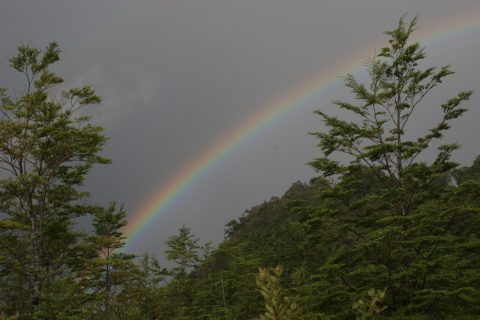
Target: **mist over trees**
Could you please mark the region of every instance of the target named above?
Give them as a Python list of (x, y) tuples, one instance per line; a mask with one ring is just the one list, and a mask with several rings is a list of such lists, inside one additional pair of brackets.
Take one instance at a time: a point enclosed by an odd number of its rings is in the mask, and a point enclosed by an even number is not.
[[(323, 108), (316, 112), (324, 125), (315, 133), (321, 154), (309, 164), (319, 175), (307, 183), (295, 182), (281, 198), (274, 198), (246, 211), (244, 215), (226, 224), (224, 241), (215, 248), (200, 241), (186, 225), (167, 241), (166, 258), (173, 266), (163, 266), (155, 256), (140, 253), (135, 256), (120, 253), (125, 240), (121, 230), (127, 224), (124, 208), (113, 203), (106, 207), (90, 204), (82, 183), (92, 166), (110, 162), (99, 154), (106, 141), (102, 128), (92, 125), (85, 111), (101, 100), (89, 86), (62, 90), (55, 89), (64, 81), (49, 68), (60, 59), (60, 49), (53, 42), (42, 51), (22, 44), (9, 63), (25, 77), (25, 92), (20, 98), (12, 98), (4, 88), (0, 93), (0, 319), (404, 319), (476, 319), (480, 313), (480, 157), (469, 167), (459, 167), (452, 159), (453, 152), (461, 152), (460, 144), (447, 142), (449, 130), (467, 110), (464, 106), (473, 91), (463, 91), (437, 106), (427, 105), (425, 98), (435, 93), (454, 72), (448, 67), (427, 67), (426, 54), (421, 45), (410, 40), (417, 21), (402, 18), (395, 30), (386, 32), (388, 43), (365, 65), (370, 79), (363, 84), (351, 75), (345, 75), (344, 82), (352, 96), (332, 103), (350, 117), (333, 116)], [(414, 122), (417, 109), (427, 107), (441, 116), (439, 123), (415, 137), (407, 130), (409, 123)], [(74, 226), (79, 217), (89, 217), (91, 232), (81, 232)], [(434, 159), (429, 162), (421, 160), (423, 154), (437, 147)]]

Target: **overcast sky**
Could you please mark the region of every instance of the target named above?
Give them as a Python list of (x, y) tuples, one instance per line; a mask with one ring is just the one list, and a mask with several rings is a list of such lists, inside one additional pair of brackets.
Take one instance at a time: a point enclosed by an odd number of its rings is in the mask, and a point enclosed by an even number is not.
[[(21, 41), (42, 48), (54, 39), (64, 51), (62, 61), (55, 69), (71, 85), (92, 85), (103, 99), (101, 106), (92, 111), (95, 123), (103, 126), (110, 139), (102, 154), (112, 158), (113, 165), (97, 167), (90, 173), (86, 186), (95, 202), (104, 203), (115, 201), (124, 204), (130, 215), (135, 215), (143, 204), (173, 176), (228, 132), (293, 90), (359, 53), (373, 54), (385, 40), (384, 31), (395, 28), (399, 18), (406, 13), (419, 15), (419, 31), (433, 25), (444, 25), (476, 14), (480, 21), (480, 5), (477, 0), (139, 0), (132, 1), (119, 0), (0, 0), (0, 86), (9, 88), (13, 94), (21, 94), (22, 81), (9, 70), (7, 60)], [(280, 196), (297, 180), (307, 181), (316, 174), (305, 164), (319, 154), (315, 142), (306, 132), (323, 130), (320, 118), (312, 115), (313, 110), (330, 108), (332, 99), (349, 99), (339, 80), (337, 85), (324, 92), (314, 100), (282, 117), (236, 148), (204, 175), (146, 230), (140, 241), (131, 247), (136, 252), (150, 251), (160, 255), (165, 241), (185, 223), (204, 241), (222, 240), (224, 225), (232, 219), (237, 218), (247, 209), (274, 196)], [(421, 130), (438, 114), (435, 104), (461, 90), (476, 89), (477, 93), (468, 105), (471, 109), (467, 116), (457, 122), (446, 141), (459, 141), (464, 147), (455, 160), (468, 165), (480, 152), (479, 137), (480, 47), (480, 22), (477, 27), (425, 42), (429, 65), (450, 64), (457, 73), (449, 79), (420, 114), (412, 130)], [(357, 58), (360, 63), (368, 56)]]

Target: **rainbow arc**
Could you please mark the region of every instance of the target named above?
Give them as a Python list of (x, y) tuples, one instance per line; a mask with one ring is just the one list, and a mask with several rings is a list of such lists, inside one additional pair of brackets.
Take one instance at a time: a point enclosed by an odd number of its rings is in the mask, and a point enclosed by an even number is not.
[[(249, 138), (255, 135), (264, 128), (269, 126), (288, 112), (308, 105), (330, 89), (334, 85), (338, 83), (338, 77), (348, 73), (353, 73), (362, 68), (366, 58), (372, 56), (372, 49), (379, 46), (370, 46), (368, 50), (361, 50), (350, 56), (339, 61), (327, 70), (323, 70), (316, 76), (292, 89), (286, 94), (279, 97), (267, 104), (257, 113), (225, 134), (222, 138), (214, 143), (207, 149), (182, 168), (168, 180), (152, 193), (151, 197), (130, 217), (128, 225), (124, 228), (124, 233), (127, 238), (125, 250), (140, 239), (141, 234), (148, 232), (149, 226), (154, 224), (186, 191), (210, 169), (223, 160), (226, 156)], [(480, 29), (480, 7), (479, 10), (473, 10), (468, 14), (459, 15), (448, 21), (443, 21), (439, 24), (420, 28), (414, 35), (414, 40), (430, 43), (434, 41), (456, 36), (465, 32)]]

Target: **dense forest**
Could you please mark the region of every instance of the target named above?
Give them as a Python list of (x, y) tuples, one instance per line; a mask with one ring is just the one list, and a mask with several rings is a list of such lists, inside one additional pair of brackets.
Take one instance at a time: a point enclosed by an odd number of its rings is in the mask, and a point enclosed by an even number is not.
[[(465, 90), (438, 106), (429, 106), (424, 100), (453, 73), (448, 66), (424, 68), (426, 55), (421, 45), (410, 40), (416, 26), (416, 18), (409, 21), (401, 19), (396, 29), (386, 32), (389, 43), (365, 64), (370, 80), (362, 84), (349, 74), (343, 80), (353, 96), (333, 102), (344, 117), (330, 115), (324, 108), (316, 112), (324, 125), (320, 131), (310, 133), (317, 138), (321, 156), (309, 162), (318, 175), (307, 183), (295, 182), (281, 198), (274, 197), (225, 225), (225, 240), (215, 247), (199, 240), (186, 225), (167, 241), (165, 256), (173, 267), (165, 268), (154, 255), (144, 254), (130, 255), (121, 252), (125, 239), (121, 231), (127, 222), (124, 208), (114, 203), (106, 207), (90, 204), (82, 184), (93, 165), (108, 164), (110, 160), (99, 155), (107, 139), (100, 128), (91, 123), (87, 110), (101, 101), (89, 86), (58, 91), (63, 79), (51, 71), (51, 65), (60, 60), (60, 50), (54, 42), (42, 51), (23, 44), (9, 63), (26, 78), (25, 93), (20, 97), (11, 98), (4, 88), (0, 91), (0, 319), (283, 319), (478, 319), (480, 310), (480, 156), (471, 166), (461, 167), (451, 159), (461, 145), (442, 142), (455, 120), (468, 110), (462, 106), (473, 93)], [(415, 122), (415, 109), (429, 107), (441, 120), (417, 137), (407, 131), (409, 122)], [(83, 232), (74, 227), (81, 216), (91, 222), (91, 232)], [(431, 161), (424, 160), (427, 152), (436, 154)]]

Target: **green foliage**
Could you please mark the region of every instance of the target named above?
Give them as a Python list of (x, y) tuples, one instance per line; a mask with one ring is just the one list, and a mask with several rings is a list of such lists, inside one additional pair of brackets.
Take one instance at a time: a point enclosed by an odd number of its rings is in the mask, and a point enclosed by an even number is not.
[(94, 212), (93, 225), (95, 232), (90, 239), (93, 252), (93, 256), (86, 264), (86, 270), (82, 273), (86, 280), (85, 285), (89, 290), (93, 292), (94, 298), (89, 307), (95, 318), (102, 319), (115, 319), (114, 315), (116, 306), (116, 297), (120, 295), (124, 289), (125, 283), (132, 280), (134, 276), (135, 268), (132, 260), (133, 256), (115, 252), (124, 246), (123, 237), (121, 230), (126, 224), (126, 213), (122, 207), (117, 210), (116, 205), (112, 204), (107, 208), (99, 208)]
[(259, 320), (283, 320), (298, 319), (299, 312), (298, 307), (295, 303), (291, 302), (289, 298), (285, 296), (281, 285), (280, 280), (283, 271), (282, 267), (278, 266), (272, 269), (260, 268), (258, 273), (256, 276), (256, 285), (265, 302), (265, 310), (264, 314), (260, 315)]
[[(45, 319), (62, 320), (66, 319), (71, 320), (79, 320), (84, 319), (89, 316), (89, 310), (85, 309), (87, 298), (84, 291), (82, 285), (78, 283), (73, 279), (65, 277), (53, 283), (47, 288), (44, 291), (44, 295), (41, 302), (39, 304), (31, 314), (26, 317), (29, 318), (41, 320)], [(25, 318), (25, 315), (22, 315), (21, 319)]]
[[(468, 247), (477, 248), (477, 234), (466, 234), (461, 219), (472, 225), (478, 225), (477, 207), (470, 202), (461, 204), (453, 199), (459, 193), (465, 202), (467, 194), (461, 185), (457, 189), (444, 179), (457, 165), (450, 160), (452, 152), (458, 148), (458, 144), (443, 144), (439, 146), (436, 158), (431, 164), (418, 160), (434, 141), (442, 139), (452, 122), (467, 110), (459, 106), (471, 96), (471, 91), (462, 92), (437, 107), (442, 119), (425, 134), (415, 137), (405, 131), (408, 123), (414, 119), (414, 111), (421, 107), (425, 96), (443, 82), (444, 78), (453, 73), (448, 67), (420, 69), (425, 53), (418, 43), (410, 43), (409, 39), (416, 26), (416, 18), (407, 23), (402, 19), (396, 29), (386, 33), (390, 38), (388, 46), (367, 63), (370, 81), (367, 85), (359, 83), (352, 75), (345, 76), (345, 84), (352, 92), (359, 104), (335, 101), (335, 105), (353, 115), (353, 120), (343, 120), (317, 110), (329, 132), (311, 133), (318, 137), (323, 156), (310, 164), (331, 180), (330, 186), (320, 193), (323, 200), (321, 207), (309, 213), (306, 222), (313, 228), (319, 228), (317, 240), (332, 251), (317, 270), (315, 289), (321, 292), (320, 305), (335, 314), (347, 317), (348, 313), (339, 303), (358, 299), (359, 293), (373, 286), (389, 288), (385, 301), (389, 312), (424, 313), (434, 317), (458, 311), (476, 312), (479, 292), (476, 272), (473, 266), (465, 262), (466, 257), (460, 248)], [(348, 161), (339, 161), (331, 156), (341, 154), (350, 157)], [(464, 268), (471, 270), (470, 277), (465, 277)], [(477, 257), (469, 256), (468, 260), (477, 261)]]
[(184, 226), (179, 230), (179, 234), (174, 236), (170, 237), (167, 242), (168, 249), (166, 251), (167, 259), (176, 263), (177, 266), (172, 270), (174, 275), (179, 276), (185, 276), (188, 270), (195, 266), (199, 259), (199, 255), (198, 250), (201, 248), (198, 244), (199, 239), (195, 238), (188, 227)]
[[(50, 71), (51, 65), (60, 60), (60, 50), (56, 43), (51, 43), (43, 51), (24, 45), (19, 46), (17, 55), (10, 59), (11, 66), (23, 75), (26, 83), (23, 95), (14, 99), (8, 96), (6, 89), (0, 89), (0, 203), (0, 314), (7, 316), (16, 316), (20, 319), (83, 319), (90, 318), (113, 319), (112, 306), (123, 285), (134, 272), (131, 257), (115, 252), (124, 245), (120, 229), (126, 224), (123, 208), (116, 210), (115, 205), (106, 208), (86, 204), (88, 193), (80, 189), (87, 174), (94, 164), (107, 164), (109, 160), (98, 155), (106, 140), (101, 127), (93, 126), (83, 110), (101, 100), (89, 86), (60, 91), (55, 87), (63, 82), (62, 78)], [(76, 219), (82, 216), (88, 216), (93, 219), (94, 235), (88, 235), (75, 228)]]
[(356, 319), (359, 320), (364, 320), (377, 319), (379, 316), (387, 307), (381, 305), (385, 298), (386, 294), (386, 289), (383, 290), (371, 289), (368, 292), (368, 299), (366, 300), (361, 299), (355, 302), (352, 307), (357, 314)]
[(90, 87), (69, 89), (58, 94), (55, 86), (63, 82), (62, 78), (50, 71), (50, 66), (60, 59), (60, 51), (56, 43), (52, 43), (43, 51), (21, 44), (16, 55), (10, 59), (11, 66), (23, 75), (26, 81), (24, 94), (17, 98), (8, 97), (6, 89), (0, 89), (0, 168), (1, 172), (0, 189), (0, 211), (2, 215), (0, 230), (0, 309), (7, 314), (17, 314), (27, 317), (34, 317), (38, 309), (50, 309), (57, 291), (59, 302), (65, 297), (55, 289), (66, 281), (76, 287), (75, 281), (68, 281), (64, 278), (76, 279), (86, 258), (82, 245), (85, 236), (73, 229), (74, 221), (77, 217), (92, 213), (96, 207), (81, 204), (88, 194), (79, 189), (89, 169), (96, 163), (108, 163), (109, 160), (98, 155), (106, 140), (100, 127), (92, 126), (88, 117), (76, 115), (80, 109), (99, 103), (100, 99)]

